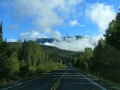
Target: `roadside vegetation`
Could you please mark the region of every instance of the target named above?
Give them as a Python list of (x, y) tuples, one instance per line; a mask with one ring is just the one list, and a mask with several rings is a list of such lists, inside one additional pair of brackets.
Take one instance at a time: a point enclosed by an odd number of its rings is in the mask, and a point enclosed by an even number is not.
[(76, 56), (80, 54), (80, 52), (75, 52), (64, 50), (59, 49), (55, 47), (41, 45), (34, 41), (28, 41), (24, 40), (22, 43), (19, 39), (17, 42), (6, 42), (6, 40), (3, 40), (3, 36), (2, 35), (3, 31), (2, 27), (2, 23), (1, 22), (0, 29), (0, 86), (3, 86), (12, 82), (13, 83), (17, 82), (16, 81), (20, 82), (22, 80), (26, 80), (31, 78), (36, 77), (45, 73), (47, 73), (55, 71), (66, 67), (67, 63), (71, 62), (73, 59), (72, 55), (73, 56)]
[(33, 77), (38, 76), (44, 73), (52, 72), (53, 71), (58, 70), (65, 67), (66, 66), (62, 63), (62, 59), (59, 57), (57, 57), (57, 54), (53, 54), (53, 51), (49, 49), (50, 50), (45, 49), (43, 50), (39, 44), (37, 42), (33, 41), (28, 41), (24, 40), (24, 42), (19, 42), (21, 41), (15, 42), (6, 42), (6, 40), (3, 40), (2, 33), (2, 24), (1, 22), (0, 29), (0, 86), (7, 84), (7, 82), (13, 81), (18, 81), (26, 79)]
[(85, 71), (86, 72), (90, 74), (91, 72), (91, 75), (94, 75), (98, 77), (98, 78), (103, 80), (106, 81), (114, 86), (116, 86), (120, 88), (120, 76), (119, 78), (120, 74), (120, 13), (117, 13), (116, 19), (109, 23), (109, 26), (107, 30), (106, 29), (106, 34), (104, 34), (105, 39), (103, 39), (101, 38), (98, 42), (98, 46), (97, 44), (93, 50), (92, 49), (88, 47), (89, 48), (85, 48), (85, 50), (79, 57), (75, 57), (73, 62), (74, 66)]
[[(109, 85), (112, 87), (117, 88), (115, 89), (120, 89), (120, 82), (113, 82), (107, 79), (103, 78), (97, 74), (93, 72), (87, 71), (87, 70), (74, 67), (75, 69), (84, 75), (85, 75), (89, 78), (91, 79), (100, 81)], [(96, 81), (96, 83), (97, 83), (97, 82)]]

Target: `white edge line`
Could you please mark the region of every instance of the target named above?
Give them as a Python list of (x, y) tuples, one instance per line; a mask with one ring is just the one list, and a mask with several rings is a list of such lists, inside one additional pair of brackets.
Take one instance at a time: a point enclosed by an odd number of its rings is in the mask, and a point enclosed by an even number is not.
[(108, 90), (106, 89), (93, 81), (88, 78), (82, 74), (77, 71), (73, 68), (74, 70), (85, 78), (91, 82), (104, 90)]

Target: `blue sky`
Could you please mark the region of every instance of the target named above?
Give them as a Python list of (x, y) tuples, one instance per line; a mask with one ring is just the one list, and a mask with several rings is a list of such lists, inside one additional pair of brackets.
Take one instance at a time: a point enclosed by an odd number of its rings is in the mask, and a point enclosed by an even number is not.
[(30, 39), (34, 40), (37, 38), (42, 37), (40, 38), (52, 37), (56, 38), (68, 35), (72, 36), (76, 35), (87, 36), (96, 38), (100, 38), (107, 28), (110, 21), (115, 18), (117, 12), (120, 4), (120, 0), (0, 0), (0, 10), (1, 14), (0, 15), (0, 19), (3, 23), (3, 35), (4, 39), (7, 38), (7, 41), (15, 41), (19, 39), (23, 40), (24, 39), (30, 40)]

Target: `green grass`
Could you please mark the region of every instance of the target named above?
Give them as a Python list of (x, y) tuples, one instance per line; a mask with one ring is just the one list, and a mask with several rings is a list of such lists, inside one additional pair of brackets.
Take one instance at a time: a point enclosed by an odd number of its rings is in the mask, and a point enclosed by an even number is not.
[[(19, 84), (19, 82), (23, 81), (23, 82), (27, 80), (33, 79), (40, 76), (47, 74), (51, 72), (53, 72), (57, 70), (59, 70), (66, 67), (66, 65), (57, 63), (49, 63), (47, 64), (38, 66), (37, 68), (33, 67), (29, 67), (29, 71), (30, 69), (29, 73), (32, 75), (26, 77), (20, 78), (16, 80), (8, 80), (0, 81), (0, 87), (2, 87), (6, 85)], [(30, 71), (31, 71), (31, 72), (30, 73)]]

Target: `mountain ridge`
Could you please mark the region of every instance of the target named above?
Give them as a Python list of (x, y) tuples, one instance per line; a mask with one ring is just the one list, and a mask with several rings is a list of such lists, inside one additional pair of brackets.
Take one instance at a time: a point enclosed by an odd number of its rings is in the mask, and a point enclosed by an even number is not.
[[(55, 41), (59, 42), (60, 41), (54, 38), (37, 38), (35, 41), (38, 43), (42, 43), (42, 44), (46, 42), (51, 43)], [(76, 40), (84, 38), (88, 38), (89, 37), (85, 37), (77, 35), (75, 36), (69, 36), (63, 37), (61, 38), (65, 41), (67, 39), (71, 38), (75, 38)]]

